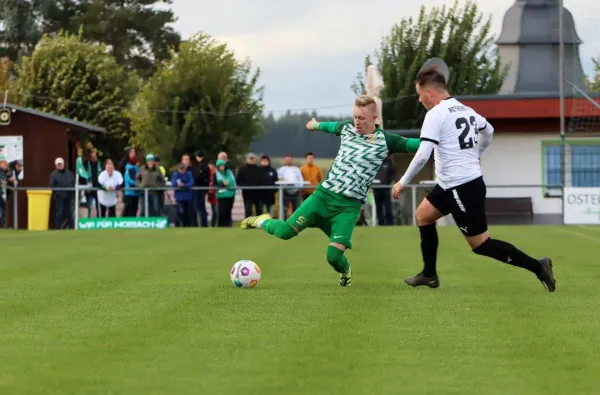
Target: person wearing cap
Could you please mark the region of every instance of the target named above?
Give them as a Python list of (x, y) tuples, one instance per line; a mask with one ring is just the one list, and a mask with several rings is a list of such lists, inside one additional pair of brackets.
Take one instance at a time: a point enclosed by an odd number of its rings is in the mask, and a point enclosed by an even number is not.
[[(246, 155), (246, 163), (239, 168), (236, 181), (238, 186), (251, 188), (263, 185), (264, 178), (262, 169), (256, 164), (256, 156), (253, 152)], [(246, 189), (242, 188), (242, 195), (244, 203), (245, 213), (245, 217), (252, 216), (253, 208), (255, 209), (256, 213), (255, 215), (261, 215), (263, 212), (263, 205), (261, 201), (262, 193), (260, 189)]]
[(217, 169), (214, 174), (213, 183), (216, 189), (218, 217), (218, 227), (232, 227), (232, 212), (236, 191), (236, 179), (234, 174), (231, 170), (227, 168), (227, 162), (221, 159), (216, 162)]
[(195, 209), (200, 219), (199, 225), (203, 227), (208, 227), (208, 214), (206, 208), (206, 197), (208, 190), (205, 189), (209, 187), (211, 173), (208, 160), (205, 157), (205, 151), (201, 149), (196, 152), (196, 165), (193, 173), (194, 177), (194, 186), (198, 188), (205, 188), (203, 189), (194, 190), (194, 199)]
[(75, 187), (75, 175), (68, 169), (66, 169), (64, 159), (59, 157), (55, 159), (55, 166), (56, 170), (51, 174), (49, 183), (51, 189), (58, 188), (73, 188), (72, 190), (52, 190), (56, 208), (55, 227), (57, 230), (62, 229), (66, 219), (68, 229), (74, 229), (74, 206), (73, 206), (75, 194), (74, 187)]
[[(147, 190), (148, 198), (148, 204), (149, 206), (147, 211), (149, 217), (155, 217), (160, 215), (160, 201), (159, 196), (164, 191), (157, 189), (165, 186), (165, 180), (156, 164), (154, 155), (150, 153), (146, 157), (146, 163), (140, 170), (136, 177), (136, 186), (139, 188), (143, 188)], [(142, 196), (142, 216), (146, 216), (145, 199), (143, 193)]]
[(188, 227), (192, 226), (192, 220), (191, 216), (193, 213), (193, 192), (191, 189), (194, 185), (194, 179), (192, 174), (185, 163), (181, 162), (178, 167), (177, 171), (173, 173), (171, 182), (173, 186), (178, 188), (175, 192), (175, 199), (177, 203), (177, 212), (179, 220), (183, 227)]

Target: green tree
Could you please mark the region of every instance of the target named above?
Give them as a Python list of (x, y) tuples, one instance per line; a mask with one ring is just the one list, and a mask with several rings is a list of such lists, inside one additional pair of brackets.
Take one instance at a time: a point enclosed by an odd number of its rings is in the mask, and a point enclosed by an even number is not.
[(170, 58), (171, 50), (177, 49), (180, 42), (180, 35), (174, 30), (172, 25), (176, 19), (172, 11), (162, 6), (172, 4), (172, 0), (0, 0), (0, 56), (8, 56), (13, 62), (23, 55), (29, 55), (43, 34), (53, 35), (63, 31), (77, 35), (83, 27), (83, 38), (107, 45), (119, 64), (125, 65), (128, 70), (136, 70), (144, 76), (149, 76), (155, 69), (154, 63)]
[[(429, 10), (422, 6), (417, 19), (405, 18), (391, 28), (391, 32), (383, 38), (379, 50), (375, 53), (376, 63), (386, 85), (382, 92), (384, 125), (387, 129), (400, 128), (415, 128), (420, 126), (424, 118), (425, 110), (418, 102), (415, 92), (414, 81), (419, 69), (428, 58), (437, 57), (444, 59), (450, 70), (449, 90), (455, 95), (493, 94), (498, 92), (508, 71), (507, 67), (502, 66), (496, 53), (491, 34), (491, 16), (485, 20), (474, 1), (468, 0), (462, 7), (457, 0), (452, 7), (434, 7)], [(364, 76), (360, 73), (352, 86), (353, 91), (358, 94), (364, 92)], [(370, 56), (365, 58), (365, 68), (372, 63)]]
[(133, 134), (132, 143), (149, 151), (158, 153), (168, 161), (176, 160), (184, 152), (190, 153), (203, 147), (213, 157), (221, 150), (225, 150), (231, 157), (243, 153), (262, 131), (261, 121), (263, 88), (258, 85), (259, 69), (253, 71), (250, 60), (239, 62), (232, 51), (206, 34), (200, 34), (181, 44), (179, 53), (161, 66), (154, 76), (150, 78), (135, 100), (131, 112)]
[[(149, 77), (155, 70), (155, 63), (169, 59), (173, 49), (177, 50), (181, 39), (180, 35), (174, 31), (172, 24), (177, 20), (170, 9), (165, 9), (161, 6), (172, 4), (172, 0), (84, 0), (83, 10), (75, 19), (76, 23), (75, 28), (84, 27), (84, 37), (92, 41), (103, 43), (109, 46), (118, 63), (126, 65), (129, 70), (136, 70), (144, 77)], [(72, 28), (73, 23), (67, 19)]]
[(600, 92), (600, 55), (596, 58), (592, 59), (594, 71), (593, 77), (589, 78), (586, 75), (586, 85), (589, 90), (593, 92)]
[(122, 66), (118, 64), (103, 45), (95, 44), (86, 41), (79, 35), (71, 35), (62, 33), (53, 38), (44, 36), (30, 57), (24, 57), (20, 66), (17, 67), (17, 93), (23, 105), (106, 128), (107, 136), (94, 144), (107, 155), (121, 155), (129, 137), (129, 121), (127, 117), (127, 110), (137, 91), (139, 84), (134, 73), (127, 73)]
[(41, 37), (41, 31), (37, 22), (33, 4), (29, 1), (23, 0), (0, 0), (0, 57), (7, 57), (12, 61), (16, 61), (22, 56), (31, 54), (36, 44)]

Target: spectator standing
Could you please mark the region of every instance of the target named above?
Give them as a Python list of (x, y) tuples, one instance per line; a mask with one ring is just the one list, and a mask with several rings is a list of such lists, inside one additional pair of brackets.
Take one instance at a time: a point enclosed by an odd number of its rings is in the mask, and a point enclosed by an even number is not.
[[(376, 208), (378, 225), (382, 226), (387, 225), (391, 226), (394, 225), (394, 217), (392, 209), (392, 203), (391, 188), (394, 183), (395, 173), (391, 159), (388, 156), (376, 175), (373, 190)], [(378, 185), (384, 186), (379, 188)]]
[[(239, 168), (237, 175), (236, 182), (238, 186), (247, 187), (255, 187), (263, 185), (263, 171), (256, 163), (256, 156), (253, 152), (246, 155), (246, 163)], [(257, 216), (263, 214), (263, 206), (261, 200), (262, 190), (258, 189), (242, 189), (242, 195), (244, 203), (245, 213), (245, 217), (253, 216), (252, 211), (254, 207)]]
[(98, 178), (98, 182), (100, 189), (98, 192), (98, 201), (100, 206), (99, 217), (105, 218), (109, 217), (112, 218), (116, 217), (116, 207), (118, 200), (118, 193), (117, 191), (123, 188), (124, 180), (122, 174), (114, 168), (114, 164), (110, 158), (105, 161), (105, 170), (101, 172)]
[[(181, 162), (179, 163), (183, 163), (186, 167), (187, 171), (191, 172), (193, 179), (195, 179), (196, 168), (192, 165), (190, 155), (184, 153), (181, 157)], [(189, 210), (190, 210), (191, 226), (196, 227), (198, 226), (198, 221), (196, 209), (195, 205), (194, 206), (193, 202)]]
[(155, 163), (158, 168), (160, 171), (162, 176), (165, 177), (166, 177), (166, 169), (161, 165), (161, 161), (160, 157), (156, 156), (155, 157)]
[(126, 155), (123, 157), (119, 163), (118, 170), (124, 175), (126, 172), (126, 168), (127, 164), (137, 164), (139, 167), (139, 161), (137, 157), (137, 153), (135, 147), (134, 149), (133, 147), (128, 150)]
[(4, 209), (2, 217), (2, 225), (4, 228), (8, 228), (8, 220), (10, 212), (11, 211), (8, 207), (8, 202), (13, 192), (12, 188), (13, 189), (17, 187), (20, 179), (21, 181), (23, 177), (22, 170), (22, 165), (20, 161), (13, 161), (6, 165), (0, 165), (0, 177), (2, 177), (1, 173), (4, 172), (5, 182), (2, 194), (2, 196), (4, 203)]
[(207, 200), (211, 207), (211, 226), (216, 228), (218, 218), (217, 205), (216, 190), (215, 192), (213, 180), (214, 180), (214, 175), (216, 171), (216, 166), (215, 161), (210, 160), (209, 164), (210, 174), (210, 185), (209, 183), (210, 188), (207, 194)]
[(8, 164), (8, 162), (4, 160), (0, 160), (0, 226), (6, 228), (8, 223), (7, 220), (8, 207), (7, 206), (9, 189), (8, 191), (8, 183), (11, 176)]
[(157, 188), (161, 188), (165, 186), (165, 180), (155, 163), (155, 158), (153, 154), (148, 154), (146, 157), (146, 163), (140, 170), (136, 177), (136, 183), (138, 187), (146, 189), (148, 191), (142, 191), (142, 212), (141, 216), (145, 216), (146, 213), (144, 192), (148, 193), (148, 217), (155, 217), (160, 215), (159, 195), (165, 192), (162, 190), (157, 190)]
[(136, 179), (139, 172), (139, 164), (134, 160), (137, 158), (130, 158), (128, 163), (125, 165), (124, 184), (124, 211), (122, 215), (125, 217), (136, 217), (138, 211), (140, 191), (133, 189), (137, 187)]
[(73, 216), (74, 206), (73, 207), (75, 193), (74, 189), (75, 185), (75, 179), (74, 175), (70, 170), (65, 168), (65, 163), (63, 158), (55, 158), (55, 166), (56, 170), (50, 175), (50, 188), (71, 188), (74, 190), (54, 190), (53, 193), (56, 209), (55, 228), (58, 230), (63, 228), (63, 224), (66, 219), (68, 229), (74, 229), (74, 220)]
[(180, 224), (184, 227), (188, 227), (192, 226), (192, 214), (195, 214), (195, 210), (193, 210), (194, 199), (193, 192), (191, 189), (194, 185), (194, 178), (186, 163), (181, 162), (178, 167), (178, 170), (173, 173), (172, 178), (172, 185), (178, 188), (175, 192), (175, 199), (177, 203), (177, 211)]
[(287, 210), (290, 204), (292, 205), (292, 212), (296, 211), (300, 203), (300, 193), (301, 189), (304, 185), (304, 180), (301, 172), (299, 168), (293, 164), (293, 159), (292, 155), (286, 155), (284, 158), (284, 165), (278, 169), (278, 176), (279, 180), (285, 183), (285, 187), (283, 190), (283, 196), (284, 212), (282, 216), (285, 220), (287, 217)]
[[(197, 163), (194, 175), (194, 185), (199, 188), (209, 188), (211, 177), (211, 172), (208, 161), (205, 157), (205, 150), (198, 150), (196, 153), (196, 159)], [(203, 227), (208, 227), (208, 214), (206, 208), (206, 201), (207, 189), (199, 189), (194, 191), (194, 203), (196, 211), (199, 217), (199, 225)]]
[(87, 188), (85, 192), (86, 203), (88, 212), (88, 218), (91, 218), (93, 209), (95, 208), (97, 218), (100, 213), (98, 198), (98, 190), (100, 187), (98, 180), (99, 176), (102, 171), (101, 165), (97, 158), (97, 153), (93, 151), (88, 154), (88, 160), (85, 166), (88, 176), (86, 180)]
[(305, 164), (300, 168), (302, 176), (304, 180), (310, 182), (310, 188), (305, 188), (302, 193), (302, 197), (304, 200), (308, 198), (314, 191), (314, 190), (323, 179), (323, 175), (320, 167), (314, 164), (314, 153), (308, 152), (305, 156)]
[(214, 175), (214, 184), (217, 189), (216, 195), (217, 197), (218, 219), (218, 227), (232, 227), (232, 212), (236, 191), (236, 180), (233, 171), (227, 168), (227, 162), (223, 160), (218, 160), (216, 163), (217, 169)]
[(261, 168), (263, 175), (262, 186), (273, 186), (273, 189), (265, 189), (261, 190), (261, 200), (265, 206), (266, 210), (269, 214), (269, 215), (273, 216), (273, 206), (275, 203), (275, 196), (277, 191), (276, 184), (278, 177), (277, 171), (272, 167), (269, 156), (263, 155), (260, 160)]

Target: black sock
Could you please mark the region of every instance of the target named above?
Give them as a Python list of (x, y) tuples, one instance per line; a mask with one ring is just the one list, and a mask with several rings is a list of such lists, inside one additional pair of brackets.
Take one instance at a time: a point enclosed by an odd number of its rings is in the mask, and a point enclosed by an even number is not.
[(523, 268), (537, 275), (541, 273), (542, 268), (539, 261), (529, 256), (511, 244), (503, 241), (489, 238), (482, 244), (473, 250), (474, 253), (493, 258), (499, 261), (515, 266)]
[(436, 223), (428, 225), (420, 226), (419, 227), (421, 238), (421, 247), (423, 262), (424, 264), (423, 275), (430, 278), (436, 275), (437, 252), (438, 246), (438, 233), (437, 235)]

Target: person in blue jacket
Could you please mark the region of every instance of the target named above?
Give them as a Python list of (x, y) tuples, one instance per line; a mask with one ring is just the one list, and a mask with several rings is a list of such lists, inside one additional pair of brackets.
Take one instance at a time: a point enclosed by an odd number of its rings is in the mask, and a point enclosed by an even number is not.
[(123, 191), (125, 205), (123, 213), (123, 217), (136, 217), (138, 209), (140, 191), (131, 189), (136, 187), (136, 177), (139, 172), (139, 165), (130, 162), (125, 165), (124, 180), (124, 193)]
[(190, 188), (194, 187), (194, 178), (192, 173), (184, 163), (180, 163), (177, 170), (172, 174), (172, 185), (177, 188), (175, 191), (175, 199), (177, 203), (177, 211), (180, 223), (184, 227), (190, 227), (192, 223), (192, 217), (191, 219), (193, 204), (193, 192)]

